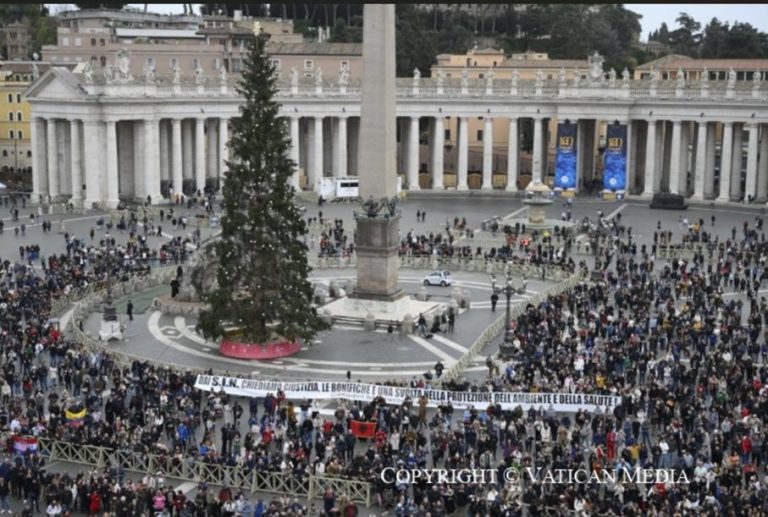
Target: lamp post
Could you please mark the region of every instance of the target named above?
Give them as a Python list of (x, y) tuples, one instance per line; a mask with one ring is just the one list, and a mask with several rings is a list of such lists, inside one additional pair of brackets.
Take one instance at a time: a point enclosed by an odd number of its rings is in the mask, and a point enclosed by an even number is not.
[(519, 286), (513, 285), (513, 278), (509, 272), (509, 266), (506, 262), (504, 271), (505, 283), (503, 286), (497, 286), (495, 273), (490, 275), (490, 280), (493, 293), (498, 295), (503, 294), (506, 298), (505, 329), (504, 338), (499, 350), (499, 358), (503, 360), (511, 358), (515, 352), (515, 348), (513, 344), (514, 337), (511, 326), (511, 299), (513, 295), (526, 293), (527, 283), (524, 277)]

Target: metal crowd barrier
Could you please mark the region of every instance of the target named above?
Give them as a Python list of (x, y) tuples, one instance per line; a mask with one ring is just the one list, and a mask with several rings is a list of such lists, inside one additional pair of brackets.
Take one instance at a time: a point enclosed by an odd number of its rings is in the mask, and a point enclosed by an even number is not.
[(372, 503), (372, 486), (370, 482), (323, 475), (307, 475), (301, 478), (290, 472), (261, 471), (247, 468), (241, 465), (230, 466), (194, 460), (187, 458), (175, 461), (169, 454), (139, 454), (132, 450), (114, 449), (98, 446), (70, 443), (47, 438), (38, 438), (38, 452), (50, 461), (61, 461), (99, 468), (118, 466), (125, 470), (143, 474), (153, 474), (160, 472), (166, 477), (194, 483), (204, 482), (214, 485), (231, 487), (248, 491), (252, 493), (261, 492), (288, 495), (312, 500), (321, 495), (329, 486), (337, 494), (346, 496), (353, 501), (370, 507)]

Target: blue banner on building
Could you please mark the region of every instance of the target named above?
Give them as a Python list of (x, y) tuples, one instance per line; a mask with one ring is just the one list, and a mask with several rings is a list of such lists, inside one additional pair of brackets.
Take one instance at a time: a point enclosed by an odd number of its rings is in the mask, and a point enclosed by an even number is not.
[(566, 190), (576, 188), (577, 176), (577, 156), (576, 145), (577, 127), (575, 123), (558, 123), (554, 187)]
[(615, 191), (624, 191), (626, 187), (626, 173), (627, 169), (626, 144), (627, 126), (624, 124), (610, 124), (607, 126), (606, 143), (606, 147), (604, 153), (604, 160), (603, 181), (604, 189)]

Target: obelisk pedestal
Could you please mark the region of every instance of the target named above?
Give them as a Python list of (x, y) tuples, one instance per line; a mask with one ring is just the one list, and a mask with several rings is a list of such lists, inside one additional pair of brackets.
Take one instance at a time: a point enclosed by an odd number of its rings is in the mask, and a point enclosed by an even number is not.
[(357, 217), (357, 238), (356, 243), (357, 265), (357, 284), (353, 297), (381, 301), (394, 301), (405, 296), (405, 292), (398, 288), (398, 275), (400, 262), (398, 252), (400, 245), (400, 241), (398, 233), (400, 216), (396, 215), (388, 219)]

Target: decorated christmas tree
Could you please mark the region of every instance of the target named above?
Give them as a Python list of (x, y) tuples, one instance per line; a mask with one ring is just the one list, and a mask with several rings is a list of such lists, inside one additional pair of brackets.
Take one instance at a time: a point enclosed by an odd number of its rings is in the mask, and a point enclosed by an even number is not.
[(217, 339), (225, 334), (225, 329), (235, 328), (239, 342), (264, 344), (276, 341), (310, 340), (324, 325), (311, 308), (313, 289), (308, 279), (307, 248), (303, 241), (308, 229), (294, 201), (294, 190), (291, 179), (297, 166), (288, 156), (290, 143), (284, 119), (278, 117), (279, 105), (274, 99), (277, 89), (274, 68), (265, 52), (265, 39), (256, 37), (249, 49), (238, 91), (245, 100), (240, 117), (233, 120), (232, 135), (229, 142), (230, 155), (222, 191), (224, 203), (220, 238), (208, 246), (219, 262), (216, 287), (202, 296), (210, 307), (200, 314), (198, 327), (208, 339)]

